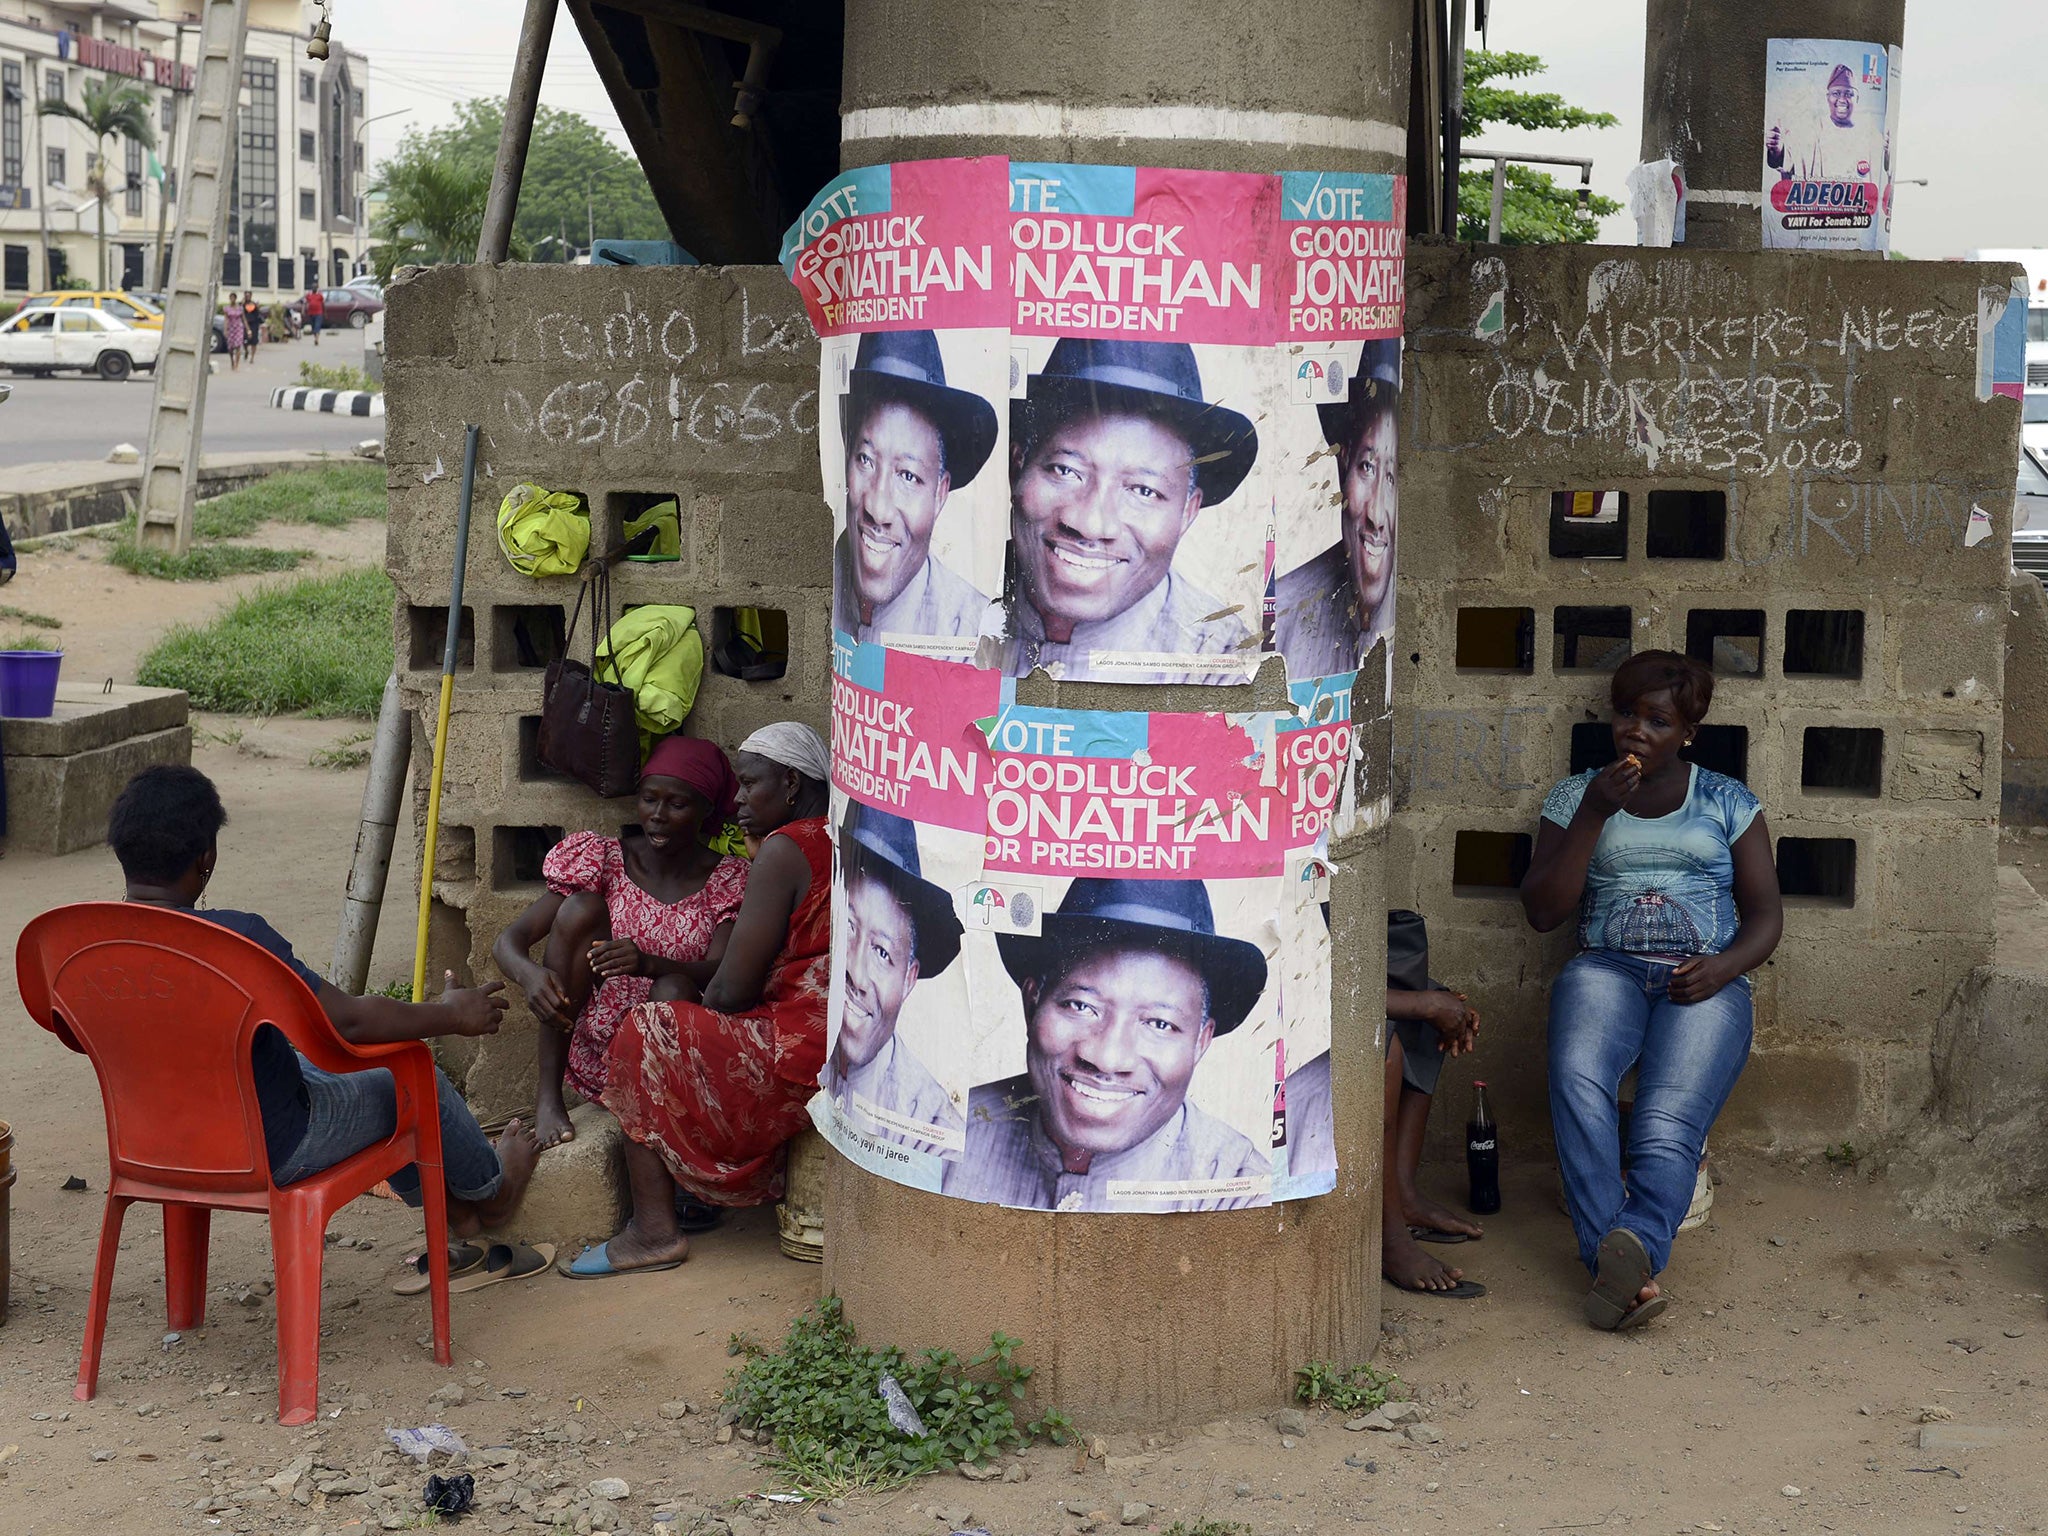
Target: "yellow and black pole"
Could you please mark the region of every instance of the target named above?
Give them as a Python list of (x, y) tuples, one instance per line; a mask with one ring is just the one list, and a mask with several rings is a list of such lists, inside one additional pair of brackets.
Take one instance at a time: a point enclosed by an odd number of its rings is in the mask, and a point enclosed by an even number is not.
[(426, 824), (421, 853), (419, 904), (411, 997), (415, 1003), (424, 1002), (429, 929), (442, 788), (454, 679), (460, 645), (464, 584), (480, 431), (477, 425), (466, 426), (460, 505), (431, 770)]

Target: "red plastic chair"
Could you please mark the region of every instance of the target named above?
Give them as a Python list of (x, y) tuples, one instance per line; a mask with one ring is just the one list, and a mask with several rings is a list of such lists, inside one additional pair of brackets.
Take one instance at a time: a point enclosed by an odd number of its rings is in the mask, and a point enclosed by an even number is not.
[[(418, 1167), (423, 1188), (435, 1360), (451, 1364), (445, 1200), (434, 1059), (421, 1043), (355, 1045), (342, 1040), (303, 981), (256, 943), (198, 917), (141, 904), (98, 902), (64, 906), (32, 920), (17, 941), (17, 977), (24, 1005), (38, 1023), (90, 1058), (100, 1081), (108, 1128), (110, 1178), (75, 1397), (83, 1402), (95, 1394), (120, 1231), (127, 1206), (140, 1199), (163, 1206), (168, 1327), (189, 1330), (203, 1321), (210, 1219), (213, 1209), (268, 1212), (271, 1225), (279, 1341), (279, 1419), (286, 1426), (309, 1423), (317, 1408), (321, 1284), (327, 1222), (337, 1209), (410, 1163)], [(261, 1024), (275, 1025), (312, 1064), (337, 1075), (381, 1066), (393, 1073), (398, 1127), (389, 1139), (288, 1187), (273, 1184), (251, 1065), (251, 1038)]]

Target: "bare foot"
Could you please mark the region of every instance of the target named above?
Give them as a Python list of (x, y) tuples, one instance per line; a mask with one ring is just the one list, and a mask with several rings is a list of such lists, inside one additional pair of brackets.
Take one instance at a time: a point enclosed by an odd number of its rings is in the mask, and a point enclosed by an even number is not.
[(690, 1250), (689, 1240), (679, 1232), (650, 1235), (641, 1233), (634, 1222), (630, 1221), (606, 1244), (606, 1254), (613, 1269), (622, 1271), (685, 1260)]
[(574, 1140), (575, 1132), (561, 1099), (558, 1095), (551, 1101), (544, 1098), (537, 1104), (535, 1124), (533, 1132), (539, 1148), (543, 1149)]
[(1407, 1232), (1405, 1222), (1388, 1222), (1383, 1225), (1382, 1272), (1386, 1279), (1403, 1290), (1425, 1292), (1451, 1290), (1462, 1280), (1462, 1270), (1446, 1265), (1425, 1251)]
[(1417, 1193), (1401, 1199), (1404, 1224), (1443, 1233), (1461, 1233), (1474, 1237), (1483, 1236), (1483, 1230), (1477, 1223), (1460, 1216), (1450, 1208)]
[(495, 1144), (502, 1170), (502, 1178), (498, 1192), (490, 1199), (475, 1205), (476, 1215), (485, 1227), (497, 1227), (512, 1216), (524, 1198), (538, 1159), (540, 1144), (534, 1132), (515, 1117), (505, 1127)]

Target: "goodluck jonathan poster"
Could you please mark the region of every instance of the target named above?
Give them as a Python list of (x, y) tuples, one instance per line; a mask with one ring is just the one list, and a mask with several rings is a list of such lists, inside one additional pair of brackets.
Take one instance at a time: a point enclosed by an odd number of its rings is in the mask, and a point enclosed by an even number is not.
[(1889, 250), (1901, 50), (1868, 43), (1838, 40), (1772, 39), (1768, 43), (1765, 109), (1763, 244), (1767, 249)]

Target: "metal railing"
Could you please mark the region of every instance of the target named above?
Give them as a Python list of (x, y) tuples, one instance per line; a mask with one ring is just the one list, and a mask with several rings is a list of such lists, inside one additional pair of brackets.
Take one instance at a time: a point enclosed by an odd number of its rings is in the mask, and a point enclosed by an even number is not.
[(1491, 196), (1487, 238), (1490, 243), (1498, 243), (1501, 235), (1507, 167), (1510, 163), (1574, 166), (1580, 169), (1579, 204), (1582, 213), (1590, 209), (1592, 159), (1532, 152), (1500, 151), (1476, 147), (1460, 147), (1460, 161), (1490, 160), (1493, 165), (1491, 180)]

